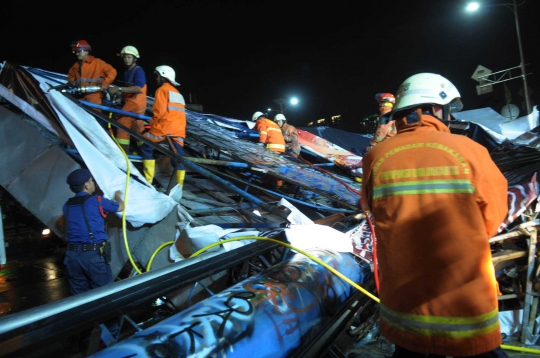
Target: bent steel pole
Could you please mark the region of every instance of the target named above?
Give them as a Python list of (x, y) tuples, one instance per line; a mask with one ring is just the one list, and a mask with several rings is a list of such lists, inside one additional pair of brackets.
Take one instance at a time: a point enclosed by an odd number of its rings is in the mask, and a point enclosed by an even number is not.
[(186, 287), (205, 278), (235, 266), (271, 250), (278, 249), (281, 245), (274, 243), (258, 241), (227, 252), (223, 248), (219, 248), (215, 251), (209, 251), (197, 257), (189, 258), (179, 262), (116, 282), (79, 294), (4, 317), (0, 318), (0, 355), (15, 352), (32, 345), (75, 330), (86, 323), (105, 320), (115, 313), (125, 308), (137, 306), (181, 288)]

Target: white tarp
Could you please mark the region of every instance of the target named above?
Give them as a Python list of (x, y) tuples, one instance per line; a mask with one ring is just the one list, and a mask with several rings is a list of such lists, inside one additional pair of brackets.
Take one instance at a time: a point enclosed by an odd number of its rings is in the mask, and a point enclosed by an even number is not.
[[(126, 203), (126, 219), (136, 228), (148, 223), (154, 223), (162, 219), (169, 214), (171, 210), (180, 205), (172, 198), (157, 191), (148, 183), (137, 169), (131, 165), (130, 170), (131, 174), (128, 187), (126, 183), (128, 162), (120, 149), (107, 132), (103, 129), (94, 116), (56, 90), (50, 90), (51, 85), (55, 86), (67, 82), (65, 81), (52, 79), (48, 76), (43, 77), (32, 72), (33, 77), (40, 82), (40, 86), (57, 114), (83, 160), (107, 198), (113, 198), (116, 191), (121, 190), (124, 194), (124, 199)], [(21, 99), (15, 96), (5, 86), (0, 86), (0, 95), (13, 103), (24, 112), (55, 134), (48, 121), (30, 105)], [(182, 209), (177, 208), (181, 213), (186, 211)], [(123, 213), (116, 213), (120, 218)], [(139, 181), (132, 178), (138, 177)]]
[[(293, 205), (285, 199), (281, 199), (278, 205), (288, 207), (292, 212), (286, 217), (291, 226), (284, 229), (287, 240), (293, 247), (302, 250), (314, 248), (353, 253), (353, 247), (350, 235), (341, 232), (328, 226), (315, 224), (313, 221), (303, 214)], [(226, 239), (238, 238), (246, 236), (259, 236), (261, 233), (255, 230), (251, 231), (242, 231), (238, 229), (222, 229), (218, 225), (208, 225), (193, 227), (187, 226), (185, 230), (178, 236), (176, 240), (181, 240), (176, 244), (171, 246), (169, 253), (170, 260), (179, 261), (199, 250)], [(247, 239), (223, 243), (223, 247), (227, 251), (252, 243), (252, 239)], [(176, 245), (182, 248), (183, 254), (178, 251)], [(208, 249), (208, 251), (216, 250), (218, 247)]]

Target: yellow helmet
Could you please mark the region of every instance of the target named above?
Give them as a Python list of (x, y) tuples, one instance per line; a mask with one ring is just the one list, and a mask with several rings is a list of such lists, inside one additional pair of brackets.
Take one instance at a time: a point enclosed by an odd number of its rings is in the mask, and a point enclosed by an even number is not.
[(140, 57), (139, 54), (138, 50), (133, 46), (125, 46), (121, 51), (120, 55), (128, 54), (133, 56), (138, 59)]

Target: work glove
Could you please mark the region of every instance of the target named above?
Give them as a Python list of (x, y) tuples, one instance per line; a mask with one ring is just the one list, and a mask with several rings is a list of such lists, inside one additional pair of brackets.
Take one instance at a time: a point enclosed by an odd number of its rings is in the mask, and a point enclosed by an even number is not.
[(264, 147), (266, 147), (266, 144), (264, 143), (259, 142), (258, 145)]

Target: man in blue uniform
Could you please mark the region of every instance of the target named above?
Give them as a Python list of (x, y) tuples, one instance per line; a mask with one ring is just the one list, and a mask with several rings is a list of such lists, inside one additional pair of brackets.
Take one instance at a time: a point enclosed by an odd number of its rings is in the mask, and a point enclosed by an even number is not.
[[(65, 226), (65, 236), (67, 240), (66, 256), (64, 262), (66, 266), (72, 295), (78, 294), (113, 282), (112, 272), (109, 265), (110, 257), (110, 246), (105, 228), (105, 213), (119, 212), (124, 210), (124, 204), (121, 191), (115, 192), (115, 202), (95, 194), (96, 185), (90, 171), (86, 169), (78, 169), (68, 174), (67, 183), (76, 195), (68, 200), (63, 208)], [(118, 324), (107, 325), (112, 335), (116, 337), (118, 330)]]

